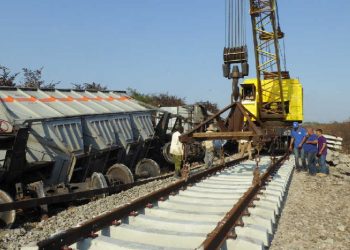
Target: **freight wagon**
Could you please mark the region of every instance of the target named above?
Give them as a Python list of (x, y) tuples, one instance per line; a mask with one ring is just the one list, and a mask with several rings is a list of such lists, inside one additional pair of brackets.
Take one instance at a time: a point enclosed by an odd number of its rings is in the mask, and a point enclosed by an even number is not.
[[(101, 188), (122, 183), (130, 183), (134, 181), (134, 177), (149, 177), (159, 175), (160, 171), (158, 164), (153, 159), (148, 159), (155, 136), (154, 124), (152, 122), (152, 110), (142, 106), (121, 91), (89, 91), (53, 89), (0, 88), (0, 202), (10, 202), (15, 199), (20, 199), (31, 193), (38, 197), (88, 189)], [(11, 214), (5, 213), (0, 213), (0, 218), (7, 224), (12, 223)]]

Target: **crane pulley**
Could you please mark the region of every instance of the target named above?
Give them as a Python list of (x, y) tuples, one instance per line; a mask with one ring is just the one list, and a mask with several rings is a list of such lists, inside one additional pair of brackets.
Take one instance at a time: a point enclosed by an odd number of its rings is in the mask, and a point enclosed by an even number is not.
[[(237, 102), (239, 98), (239, 90), (238, 83), (239, 79), (249, 75), (248, 56), (246, 41), (246, 16), (245, 18), (246, 10), (246, 1), (238, 0), (225, 0), (225, 25), (226, 29), (225, 34), (225, 45), (223, 53), (224, 62), (223, 67), (223, 73), (225, 78), (232, 79), (232, 91), (231, 102)], [(241, 65), (241, 69), (237, 66), (240, 64)]]

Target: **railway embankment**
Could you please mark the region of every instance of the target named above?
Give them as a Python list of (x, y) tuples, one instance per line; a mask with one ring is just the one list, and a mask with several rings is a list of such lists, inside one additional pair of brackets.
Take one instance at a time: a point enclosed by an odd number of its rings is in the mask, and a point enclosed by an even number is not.
[(0, 249), (17, 249), (22, 246), (26, 245), (31, 242), (42, 240), (57, 232), (73, 227), (104, 212), (108, 211), (131, 201), (132, 200), (142, 196), (168, 185), (176, 180), (172, 177), (165, 179), (151, 182), (135, 187), (114, 195), (109, 196), (103, 199), (96, 200), (81, 206), (72, 207), (56, 215), (51, 217), (47, 220), (36, 223), (27, 223), (15, 229), (1, 230), (0, 236)]
[(309, 249), (333, 249), (344, 250), (349, 249), (350, 241), (350, 155), (338, 153), (330, 157), (337, 163), (330, 167), (330, 175), (326, 177), (313, 177), (303, 173), (297, 173), (295, 172), (291, 183), (287, 200), (283, 211), (279, 221), (277, 230), (271, 246), (270, 250), (279, 250), (286, 249), (290, 250)]

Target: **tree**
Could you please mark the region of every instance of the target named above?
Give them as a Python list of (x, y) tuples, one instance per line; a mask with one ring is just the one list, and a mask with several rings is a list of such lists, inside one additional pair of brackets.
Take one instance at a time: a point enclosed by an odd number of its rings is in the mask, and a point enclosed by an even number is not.
[(27, 68), (22, 68), (23, 73), (24, 81), (22, 85), (23, 87), (34, 88), (41, 88), (44, 83), (44, 80), (42, 80), (42, 73), (43, 67), (40, 67), (42, 68), (36, 70), (32, 70)]
[(141, 102), (151, 105), (153, 105), (153, 101), (151, 96), (146, 94), (143, 94), (137, 91), (136, 89), (128, 88), (127, 91), (128, 95), (134, 99)]
[(186, 105), (185, 100), (185, 98), (181, 98), (174, 95), (169, 95), (168, 93), (154, 94), (143, 94), (134, 89), (130, 88), (128, 88), (127, 93), (128, 91), (128, 95), (137, 100), (144, 103), (155, 106), (168, 106), (172, 107), (177, 106), (181, 106)]
[(170, 106), (168, 107), (175, 106), (182, 106), (186, 104), (184, 98), (178, 97), (174, 95), (170, 95), (167, 93), (162, 93), (157, 95), (155, 94), (151, 95), (153, 102), (155, 106)]
[(199, 101), (201, 102), (196, 102), (196, 104), (201, 105), (207, 110), (214, 114), (220, 111), (219, 110), (219, 109), (217, 104), (215, 103), (213, 103), (209, 101)]
[(99, 91), (103, 91), (107, 90), (107, 86), (103, 86), (103, 85), (99, 83), (91, 82), (92, 83), (75, 84), (74, 83), (71, 85), (75, 86), (73, 88), (76, 90), (88, 90)]
[(16, 85), (15, 80), (19, 73), (17, 73), (11, 74), (11, 72), (7, 67), (0, 65), (0, 86), (2, 86), (15, 87)]
[(22, 83), (22, 87), (33, 88), (48, 88), (53, 89), (61, 82), (51, 82), (47, 84), (44, 83), (46, 82), (42, 79), (42, 75), (43, 67), (39, 68), (41, 69), (32, 70), (27, 68), (22, 68), (23, 72), (24, 82)]

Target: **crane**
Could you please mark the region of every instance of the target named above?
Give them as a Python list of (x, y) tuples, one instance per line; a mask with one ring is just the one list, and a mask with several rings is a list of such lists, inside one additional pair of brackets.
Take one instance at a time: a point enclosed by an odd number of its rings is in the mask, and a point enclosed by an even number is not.
[[(303, 109), (302, 104), (303, 94), (302, 87), (298, 79), (291, 79), (286, 68), (284, 50), (279, 42), (285, 38), (280, 26), (277, 0), (225, 0), (225, 46), (223, 52), (223, 75), (232, 81), (231, 103), (226, 107), (187, 133), (180, 138), (184, 143), (193, 140), (222, 139), (238, 140), (244, 138), (257, 141), (270, 141), (284, 133), (283, 129), (288, 128), (292, 121), (301, 121), (303, 117)], [(248, 50), (246, 35), (247, 34), (246, 19), (248, 6), (251, 19), (252, 34), (254, 47), (256, 78), (246, 80), (239, 85), (239, 80), (249, 75)], [(219, 132), (209, 134), (204, 132), (211, 122), (217, 125)], [(228, 115), (224, 120), (220, 117), (227, 111)], [(277, 132), (276, 128), (284, 128)]]
[[(274, 121), (300, 121), (303, 119), (302, 110), (302, 87), (297, 79), (290, 79), (289, 73), (286, 69), (285, 56), (281, 48), (280, 40), (283, 40), (283, 49), (284, 47), (284, 34), (281, 30), (278, 11), (278, 4), (276, 0), (249, 0), (249, 11), (251, 19), (253, 38), (256, 73), (255, 85), (256, 91), (253, 90), (251, 86), (243, 85), (250, 93), (254, 92), (254, 104), (256, 110), (250, 107), (253, 105), (245, 105), (245, 107), (263, 122)], [(225, 77), (233, 80), (233, 95), (236, 102), (239, 96), (238, 85), (236, 76), (243, 77), (248, 75), (248, 56), (245, 35), (246, 35), (245, 24), (246, 0), (226, 0), (226, 29), (223, 72)], [(237, 64), (241, 64), (241, 74), (237, 73)], [(245, 97), (243, 92), (240, 97)], [(295, 97), (291, 101), (291, 96)]]

